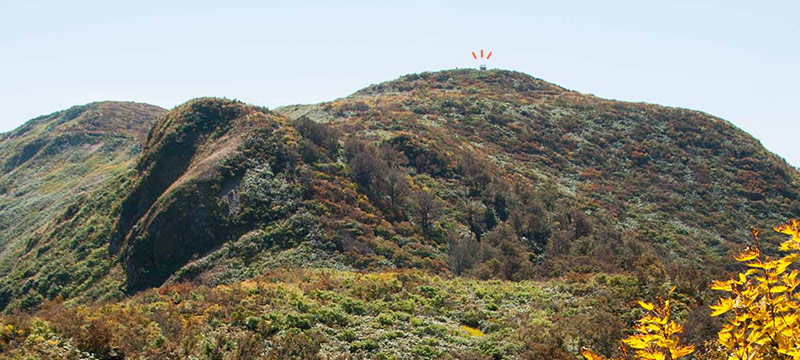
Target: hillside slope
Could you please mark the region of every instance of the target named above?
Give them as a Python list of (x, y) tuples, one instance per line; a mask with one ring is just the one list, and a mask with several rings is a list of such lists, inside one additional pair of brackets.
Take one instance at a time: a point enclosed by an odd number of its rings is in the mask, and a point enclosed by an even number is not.
[[(607, 100), (569, 90), (518, 72), (454, 70), (411, 75), (366, 88), (344, 98), (319, 104), (287, 106), (273, 110), (215, 97), (195, 99), (166, 112), (140, 104), (128, 109), (133, 118), (118, 117), (98, 137), (120, 139), (117, 147), (102, 153), (81, 142), (49, 159), (38, 148), (45, 135), (14, 141), (49, 122), (81, 125), (81, 140), (92, 134), (90, 117), (59, 113), (34, 121), (5, 136), (1, 146), (18, 149), (2, 160), (7, 191), (1, 201), (20, 191), (27, 170), (39, 178), (73, 160), (83, 167), (56, 172), (52, 181), (29, 191), (31, 196), (62, 188), (39, 206), (51, 206), (39, 220), (2, 218), (5, 241), (0, 305), (7, 311), (36, 308), (43, 300), (60, 298), (76, 304), (134, 296), (116, 305), (100, 305), (106, 313), (132, 307), (147, 317), (142, 323), (168, 340), (153, 353), (187, 356), (201, 352), (199, 342), (184, 349), (180, 339), (196, 339), (198, 327), (184, 328), (191, 318), (201, 322), (195, 325), (236, 344), (243, 339), (227, 338), (216, 331), (275, 342), (291, 331), (345, 331), (355, 315), (393, 331), (423, 324), (412, 339), (428, 342), (414, 358), (436, 358), (435, 344), (495, 358), (514, 358), (524, 348), (537, 356), (569, 358), (584, 343), (611, 353), (623, 327), (610, 319), (634, 319), (632, 299), (661, 295), (674, 284), (680, 297), (676, 317), (687, 320), (687, 338), (705, 340), (716, 325), (695, 314), (704, 312), (709, 280), (733, 269), (730, 254), (746, 243), (748, 227), (775, 225), (800, 213), (800, 173), (763, 147), (757, 140), (726, 121), (698, 111)], [(372, 324), (329, 343), (333, 355), (379, 358), (374, 347), (390, 347), (398, 338), (374, 338)], [(484, 298), (487, 285), (502, 303), (502, 290), (491, 280), (534, 281), (504, 308)], [(482, 330), (491, 339), (510, 339), (506, 347), (487, 349), (489, 341), (466, 341), (453, 326), (459, 324)], [(279, 270), (289, 292), (252, 284), (271, 271), (296, 267), (326, 269), (313, 272)], [(475, 307), (452, 304), (461, 300), (433, 288), (463, 286), (457, 276), (475, 278), (460, 299), (481, 299)], [(528, 335), (558, 327), (570, 333), (540, 341), (506, 336), (524, 330)], [(350, 292), (348, 300), (330, 291), (361, 282), (361, 271), (376, 271), (375, 279)], [(524, 297), (545, 298), (546, 309), (515, 307)], [(406, 287), (404, 269), (418, 269), (421, 277)], [(164, 311), (185, 312), (180, 327)], [(534, 330), (514, 317), (539, 318)], [(176, 303), (166, 306), (160, 298), (170, 294)], [(351, 299), (371, 303), (354, 310)], [(8, 216), (14, 203), (9, 200), (1, 210)], [(435, 314), (435, 306), (445, 306), (447, 313)], [(764, 235), (764, 241), (777, 242), (780, 238)]]
[(281, 148), (284, 119), (272, 115), (269, 111), (232, 101), (208, 98), (193, 100), (171, 111), (154, 125), (145, 142), (143, 152), (136, 167), (139, 174), (133, 189), (123, 203), (121, 212), (110, 247), (113, 253), (121, 250), (126, 268), (128, 289), (132, 291), (159, 285), (192, 257), (204, 254), (212, 248), (233, 239), (242, 233), (242, 228), (256, 227), (255, 219), (240, 223), (238, 191), (246, 170), (265, 165), (270, 167), (259, 171), (282, 171), (280, 154), (273, 154), (271, 149), (258, 147), (264, 144)]
[[(419, 268), (488, 278), (517, 279), (558, 277), (568, 273), (631, 271), (655, 285), (671, 277), (700, 293), (709, 274), (728, 269), (730, 251), (739, 247), (749, 225), (773, 224), (800, 212), (797, 171), (759, 145), (758, 141), (723, 120), (699, 112), (647, 104), (611, 101), (577, 93), (517, 72), (454, 70), (408, 76), (366, 88), (346, 98), (322, 104), (283, 107), (273, 112), (226, 99), (196, 99), (170, 111), (150, 129), (135, 167), (136, 175), (122, 180), (132, 188), (108, 193), (119, 206), (119, 214), (110, 209), (100, 231), (92, 227), (98, 242), (105, 243), (114, 260), (97, 277), (120, 265), (127, 293), (171, 281), (198, 281), (214, 285), (248, 277), (275, 266), (298, 265), (359, 269)], [(65, 232), (52, 241), (75, 243), (77, 234)], [(8, 169), (25, 163), (22, 157), (5, 159)], [(50, 282), (39, 275), (28, 276), (35, 283)], [(52, 297), (60, 292), (49, 290), (36, 296)], [(78, 205), (72, 212), (92, 214)], [(112, 284), (122, 275), (114, 272)], [(86, 182), (92, 176), (76, 176)]]
[[(411, 171), (438, 179), (447, 178), (448, 166), (464, 152), (482, 163), (473, 169), (463, 160), (455, 176), (473, 187), (457, 201), (448, 201), (454, 206), (477, 199), (479, 211), (501, 214), (509, 211), (498, 207), (497, 196), (510, 197), (499, 202), (505, 207), (520, 203), (525, 196), (515, 190), (524, 187), (545, 191), (538, 206), (523, 206), (518, 210), (544, 219), (541, 247), (552, 246), (552, 254), (585, 258), (566, 265), (572, 267), (578, 263), (599, 269), (592, 261), (617, 262), (617, 267), (631, 269), (633, 264), (620, 263), (627, 236), (652, 249), (662, 262), (725, 266), (731, 246), (740, 245), (747, 226), (778, 223), (800, 212), (799, 173), (780, 158), (764, 149), (756, 139), (721, 119), (700, 112), (641, 103), (628, 103), (606, 100), (570, 91), (524, 74), (499, 70), (489, 71), (457, 70), (406, 76), (397, 80), (372, 86), (343, 99), (317, 105), (284, 107), (276, 110), (294, 119), (305, 117), (339, 128), (351, 134), (389, 143), (408, 157)], [(576, 232), (574, 215), (587, 215), (592, 228)], [(527, 221), (499, 216), (499, 222), (509, 222), (512, 228)], [(454, 188), (441, 185), (439, 195)], [(574, 234), (565, 238), (558, 233), (569, 230)], [(572, 209), (558, 211), (558, 202)], [(592, 240), (579, 239), (587, 234)]]
[(696, 293), (702, 292), (710, 274), (729, 269), (728, 253), (741, 246), (747, 226), (778, 223), (799, 211), (798, 172), (764, 148), (753, 138), (725, 121), (699, 112), (647, 104), (610, 101), (564, 89), (526, 75), (507, 71), (456, 70), (410, 76), (367, 88), (347, 98), (317, 105), (283, 107), (274, 112), (226, 100), (198, 99), (174, 110), (152, 129), (138, 165), (138, 185), (125, 201), (110, 250), (121, 253), (129, 292), (171, 281), (198, 281), (212, 285), (243, 279), (275, 266), (296, 265), (360, 269), (414, 268), (512, 280), (555, 277), (571, 273), (636, 271), (648, 287), (671, 277)]
[[(71, 256), (82, 252), (80, 238), (56, 237), (58, 244), (50, 241), (55, 224), (69, 220), (81, 204), (92, 200), (90, 194), (108, 181), (128, 171), (140, 149), (140, 144), (153, 122), (164, 110), (154, 106), (129, 102), (100, 102), (75, 107), (31, 120), (13, 131), (0, 135), (0, 273), (4, 279), (0, 303), (6, 304), (22, 286), (23, 279), (44, 276), (40, 281), (49, 283), (42, 288), (50, 288), (53, 282), (58, 283), (57, 287), (66, 286), (64, 277), (59, 281), (51, 277), (57, 272), (68, 272), (66, 265), (79, 260)], [(55, 254), (54, 249), (68, 246), (70, 250), (66, 253)], [(58, 291), (47, 291), (41, 295), (54, 296)]]

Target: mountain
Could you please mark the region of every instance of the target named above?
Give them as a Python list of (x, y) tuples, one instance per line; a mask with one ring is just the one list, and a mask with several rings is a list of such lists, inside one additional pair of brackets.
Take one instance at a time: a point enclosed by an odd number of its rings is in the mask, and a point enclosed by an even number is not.
[[(219, 354), (250, 344), (277, 358), (313, 358), (319, 354), (373, 358), (485, 358), (568, 358), (584, 344), (613, 352), (622, 327), (616, 319), (633, 320), (632, 302), (639, 297), (659, 295), (676, 285), (689, 338), (706, 339), (717, 323), (701, 321), (711, 279), (735, 269), (731, 254), (746, 244), (749, 226), (772, 226), (800, 213), (800, 173), (749, 135), (726, 121), (698, 111), (608, 100), (572, 91), (516, 71), (453, 70), (410, 75), (365, 88), (345, 98), (314, 105), (293, 105), (271, 110), (228, 99), (199, 98), (168, 111), (134, 103), (96, 103), (35, 119), (3, 137), (1, 210), (0, 303), (8, 311), (38, 308), (59, 343), (89, 341), (79, 347), (94, 354), (144, 356), (142, 350), (123, 346), (117, 339), (150, 337), (110, 330), (103, 349), (90, 348), (98, 339), (64, 324), (63, 316), (156, 332), (160, 345), (141, 345), (163, 356), (190, 357), (202, 346), (193, 334), (233, 344)], [(321, 342), (314, 355), (273, 354), (280, 341), (310, 351)], [(137, 324), (116, 312), (136, 308)], [(463, 338), (458, 326), (478, 331), (481, 336)], [(765, 234), (763, 240), (775, 245), (781, 238)], [(185, 328), (190, 316), (197, 316), (197, 327)], [(172, 311), (185, 315), (183, 322), (172, 318)]]
[(245, 181), (271, 181), (272, 172), (279, 173), (286, 170), (289, 155), (283, 142), (288, 130), (285, 121), (266, 110), (227, 100), (213, 99), (195, 99), (171, 111), (154, 125), (145, 142), (143, 152), (137, 164), (138, 176), (133, 189), (123, 203), (121, 213), (110, 246), (113, 252), (121, 251), (125, 263), (128, 289), (134, 291), (161, 284), (193, 256), (205, 254), (214, 247), (238, 238), (247, 230), (258, 227), (260, 218), (252, 216), (254, 212), (268, 212), (272, 209), (243, 209), (246, 205), (265, 206), (278, 202), (271, 194), (251, 194), (247, 191), (265, 191), (269, 188), (252, 188), (262, 183), (241, 183)]
[[(84, 233), (59, 234), (56, 229), (69, 227), (81, 207), (96, 201), (93, 194), (100, 188), (115, 192), (116, 179), (128, 172), (141, 148), (141, 143), (153, 123), (165, 110), (151, 105), (128, 102), (100, 102), (79, 106), (33, 119), (13, 131), (0, 135), (0, 250), (0, 273), (3, 277), (0, 293), (0, 303), (4, 306), (13, 298), (32, 289), (34, 304), (40, 296), (53, 297), (62, 292), (64, 296), (76, 294), (90, 275), (86, 273), (74, 273), (69, 270), (92, 259), (95, 254), (88, 254), (84, 242), (93, 240)], [(85, 226), (106, 226), (111, 219), (99, 219), (99, 214), (92, 214), (81, 219), (94, 222)]]
[[(637, 242), (653, 248), (662, 261), (724, 264), (731, 247), (738, 247), (742, 241), (742, 231), (751, 225), (778, 223), (800, 210), (798, 199), (798, 172), (782, 159), (764, 149), (758, 141), (726, 121), (697, 111), (646, 104), (611, 101), (570, 91), (518, 72), (457, 70), (406, 76), (397, 80), (369, 87), (343, 99), (316, 105), (292, 106), (276, 109), (292, 119), (308, 118), (377, 141), (387, 142), (407, 156), (412, 174), (430, 176), (439, 197), (455, 200), (453, 196), (442, 196), (444, 191), (456, 191), (462, 204), (477, 200), (477, 212), (492, 212), (499, 222), (525, 222), (508, 215), (518, 205), (521, 213), (534, 213), (550, 224), (538, 237), (539, 247), (553, 246), (555, 252), (583, 256), (608, 251), (618, 260), (621, 235), (630, 234)], [(559, 237), (559, 231), (575, 231), (576, 213), (593, 225), (568, 238)], [(544, 191), (533, 204), (523, 205), (526, 190)], [(584, 234), (608, 244), (580, 244)], [(605, 268), (587, 258), (577, 262), (599, 270)], [(466, 189), (450, 186), (447, 178), (458, 179)], [(525, 238), (536, 242), (537, 235), (531, 234)], [(631, 264), (616, 264), (624, 268)]]

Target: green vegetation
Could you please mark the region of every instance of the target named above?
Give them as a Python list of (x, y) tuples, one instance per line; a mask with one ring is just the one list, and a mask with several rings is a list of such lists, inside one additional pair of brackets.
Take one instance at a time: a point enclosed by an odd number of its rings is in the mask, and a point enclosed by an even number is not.
[(642, 292), (635, 279), (617, 275), (601, 275), (562, 282), (531, 282), (483, 281), (464, 278), (443, 278), (416, 271), (361, 273), (326, 270), (279, 269), (245, 281), (212, 287), (183, 284), (145, 291), (119, 303), (85, 306), (65, 306), (58, 302), (46, 302), (35, 316), (20, 315), (0, 317), (0, 325), (8, 330), (0, 340), (5, 356), (12, 358), (38, 358), (79, 358), (81, 354), (90, 353), (99, 358), (140, 358), (337, 359), (354, 358), (377, 359), (532, 359), (536, 358), (569, 359), (566, 351), (575, 352), (582, 343), (608, 349), (621, 334), (606, 339), (591, 333), (602, 334), (619, 323), (601, 324), (596, 315), (607, 311), (610, 317), (634, 318), (640, 311), (630, 309)]
[(120, 283), (119, 275), (102, 280), (114, 265), (105, 249), (115, 217), (114, 211), (127, 191), (131, 169), (146, 133), (155, 120), (164, 110), (150, 105), (118, 102), (101, 102), (76, 107), (34, 119), (0, 138), (0, 243), (2, 250), (0, 257), (0, 306), (23, 309), (36, 306), (42, 299), (59, 297), (68, 298), (102, 299), (122, 294), (112, 283)]
[[(613, 356), (627, 326), (641, 315), (635, 299), (653, 297), (675, 286), (673, 318), (686, 321), (684, 338), (697, 345), (713, 337), (721, 323), (700, 315), (713, 296), (707, 291), (710, 280), (736, 268), (728, 255), (740, 248), (747, 224), (775, 223), (800, 213), (800, 173), (727, 122), (699, 112), (647, 104), (610, 101), (570, 91), (524, 74), (506, 71), (455, 70), (409, 75), (328, 103), (267, 109), (225, 99), (197, 98), (165, 113), (140, 104), (94, 103), (34, 120), (1, 138), (3, 172), (0, 180), (0, 304), (12, 329), (0, 334), (7, 357), (36, 357), (89, 353), (98, 358), (141, 357), (243, 358), (257, 355), (268, 358), (430, 358), (481, 359), (574, 358), (582, 345)], [(774, 244), (781, 238), (768, 234), (762, 241)]]

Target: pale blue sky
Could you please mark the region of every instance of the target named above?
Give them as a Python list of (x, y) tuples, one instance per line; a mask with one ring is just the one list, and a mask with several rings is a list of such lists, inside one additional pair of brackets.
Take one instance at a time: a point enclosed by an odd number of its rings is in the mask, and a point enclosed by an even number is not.
[(800, 113), (800, 1), (676, 1), (656, 3), (649, 1), (383, 1), (290, 1), (275, 3), (264, 1), (80, 1), (0, 0), (0, 131), (8, 131), (32, 117), (84, 103), (106, 99), (142, 101), (169, 108), (197, 96), (223, 96), (270, 107), (296, 103), (314, 103), (345, 96), (365, 86), (415, 72), (478, 66), (469, 53), (482, 48), (494, 52), (488, 66), (521, 71), (587, 94), (629, 101), (641, 101), (698, 109), (723, 117), (759, 138), (770, 149), (800, 167)]

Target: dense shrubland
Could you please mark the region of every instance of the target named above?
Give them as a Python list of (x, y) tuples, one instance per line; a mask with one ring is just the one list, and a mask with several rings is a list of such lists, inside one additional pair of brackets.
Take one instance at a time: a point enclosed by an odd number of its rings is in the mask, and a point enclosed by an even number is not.
[[(728, 123), (697, 112), (648, 105), (613, 102), (573, 92), (523, 74), (501, 71), (479, 72), (460, 70), (413, 75), (367, 88), (352, 96), (319, 105), (283, 108), (275, 112), (224, 99), (196, 99), (168, 112), (150, 131), (135, 166), (113, 185), (108, 180), (82, 190), (82, 198), (91, 198), (116, 186), (119, 194), (103, 208), (77, 200), (61, 213), (42, 212), (42, 218), (57, 219), (72, 213), (83, 214), (69, 224), (81, 237), (94, 239), (68, 248), (70, 233), (48, 230), (62, 225), (57, 220), (25, 239), (24, 262), (4, 261), (9, 281), (30, 286), (0, 289), (0, 300), (13, 308), (33, 307), (42, 300), (60, 296), (68, 301), (91, 288), (94, 295), (128, 293), (167, 282), (194, 281), (214, 285), (247, 278), (272, 267), (296, 265), (371, 270), (417, 268), (441, 274), (447, 272), (487, 279), (538, 279), (603, 272), (627, 272), (655, 290), (667, 279), (674, 279), (679, 288), (700, 302), (711, 274), (732, 270), (726, 255), (738, 247), (738, 225), (786, 218), (799, 209), (796, 172)], [(43, 264), (43, 259), (68, 258), (78, 252), (96, 254), (91, 263), (70, 273), (91, 273), (92, 284), (73, 290), (75, 279)], [(20, 191), (12, 184), (2, 184), (8, 195)]]
[[(800, 283), (793, 265), (800, 257), (800, 234), (797, 221), (791, 221), (774, 229), (791, 237), (780, 246), (787, 255), (774, 259), (762, 254), (758, 234), (754, 229), (752, 245), (735, 257), (749, 269), (728, 280), (714, 280), (710, 289), (726, 292), (712, 307), (711, 317), (725, 317), (715, 342), (709, 341), (696, 349), (686, 338), (698, 338), (697, 329), (683, 327), (694, 315), (690, 298), (673, 287), (653, 303), (637, 301), (650, 290), (634, 276), (599, 274), (591, 276), (573, 276), (550, 282), (481, 281), (462, 277), (445, 278), (411, 270), (370, 273), (328, 270), (277, 269), (244, 281), (211, 287), (186, 284), (172, 285), (146, 291), (118, 303), (66, 307), (59, 298), (47, 302), (34, 314), (16, 314), (0, 317), (0, 353), (4, 358), (97, 359), (139, 358), (271, 359), (573, 359), (578, 350), (589, 360), (606, 359), (587, 348), (606, 353), (619, 353), (617, 359), (679, 359), (691, 355), (699, 359), (797, 359), (800, 311), (795, 291)], [(635, 331), (626, 337), (623, 328), (633, 322)], [(621, 339), (626, 347), (616, 347)]]
[(121, 302), (102, 305), (66, 306), (58, 299), (46, 302), (34, 315), (19, 314), (0, 317), (0, 347), (5, 358), (29, 358), (74, 359), (91, 357), (102, 359), (124, 358), (273, 359), (542, 359), (571, 359), (581, 344), (605, 349), (621, 337), (617, 321), (605, 324), (596, 320), (604, 318), (633, 318), (629, 306), (642, 294), (635, 278), (617, 275), (577, 277), (564, 282), (507, 282), (438, 277), (415, 271), (361, 273), (321, 270), (279, 269), (245, 281), (212, 287), (181, 284), (146, 291)]

